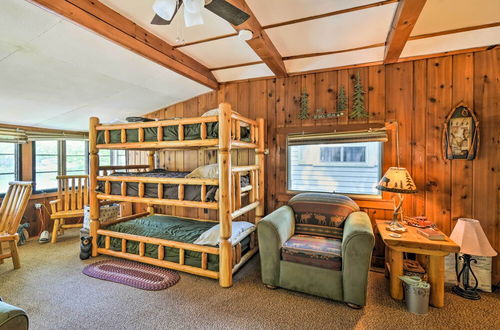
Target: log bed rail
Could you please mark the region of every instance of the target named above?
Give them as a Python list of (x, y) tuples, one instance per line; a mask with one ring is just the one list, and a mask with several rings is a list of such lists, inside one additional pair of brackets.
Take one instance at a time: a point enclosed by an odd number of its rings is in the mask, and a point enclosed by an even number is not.
[[(264, 143), (265, 121), (261, 118), (256, 120), (248, 119), (233, 111), (228, 103), (220, 103), (218, 116), (189, 118), (114, 125), (101, 125), (96, 117), (90, 118), (89, 137), (90, 167), (90, 233), (93, 238), (92, 255), (105, 254), (174, 269), (217, 279), (222, 287), (232, 287), (232, 276), (257, 250), (256, 233), (252, 231), (250, 249), (245, 255), (241, 255), (241, 242), (231, 242), (232, 221), (242, 215), (254, 210), (256, 223), (264, 216)], [(191, 207), (218, 210), (218, 222), (220, 226), (219, 247), (211, 247), (115, 232), (100, 228), (99, 217), (99, 201), (115, 201), (135, 202), (147, 204), (149, 213), (154, 214), (153, 205), (166, 205), (182, 207)], [(166, 149), (208, 148), (218, 149), (219, 179), (170, 178), (109, 175), (119, 171), (141, 171), (154, 169), (155, 150)], [(99, 167), (98, 153), (99, 149), (126, 149), (149, 150), (148, 165), (132, 165), (109, 167)], [(231, 151), (235, 149), (255, 149), (255, 165), (231, 166)], [(202, 253), (201, 267), (194, 267), (184, 264), (184, 254), (186, 250)], [(196, 140), (184, 140), (184, 125), (200, 124), (200, 138)], [(200, 187), (200, 201), (185, 200), (184, 191), (186, 185), (195, 185)], [(162, 247), (179, 248), (180, 259), (178, 263), (163, 260), (164, 255)], [(163, 141), (163, 127), (177, 126), (178, 139), (173, 141)], [(219, 268), (217, 272), (207, 269), (207, 254), (219, 255)], [(177, 199), (164, 198), (164, 184), (177, 185)], [(145, 244), (158, 245), (158, 258), (152, 258), (144, 255)], [(218, 123), (218, 138), (207, 138), (207, 123)], [(218, 201), (207, 201), (207, 186), (218, 186)], [(145, 184), (157, 184), (157, 197), (153, 198), (145, 196)], [(139, 254), (133, 254), (126, 251), (126, 241), (139, 242)], [(145, 141), (145, 128), (156, 128), (156, 141)], [(127, 186), (130, 182), (137, 184), (138, 190), (137, 196), (127, 196)], [(110, 245), (111, 238), (122, 240), (122, 251), (111, 250)], [(127, 142), (127, 130), (137, 130), (137, 142)], [(120, 130), (121, 143), (111, 143), (111, 131)], [(111, 194), (111, 184), (120, 182), (120, 194)], [(241, 135), (241, 126), (249, 127), (249, 133), (244, 142)], [(249, 175), (249, 185), (242, 186), (240, 177), (244, 175)], [(98, 236), (104, 236), (104, 247), (99, 247), (97, 243)], [(98, 134), (102, 131), (104, 143), (97, 144)], [(247, 197), (248, 204), (244, 205), (243, 197)], [(96, 191), (100, 181), (102, 191)], [(134, 217), (123, 218), (129, 220)], [(118, 219), (114, 223), (122, 221)]]

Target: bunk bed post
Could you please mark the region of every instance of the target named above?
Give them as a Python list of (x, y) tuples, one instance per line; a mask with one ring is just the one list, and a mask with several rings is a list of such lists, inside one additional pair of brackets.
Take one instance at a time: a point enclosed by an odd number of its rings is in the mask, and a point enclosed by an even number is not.
[(220, 225), (219, 281), (220, 286), (224, 287), (228, 287), (232, 286), (232, 244), (230, 240), (232, 229), (231, 182), (232, 173), (231, 164), (231, 116), (232, 112), (230, 104), (222, 102), (219, 106), (219, 148), (218, 153), (219, 175), (219, 221)]
[(90, 215), (90, 234), (92, 238), (92, 256), (94, 257), (98, 255), (97, 250), (97, 231), (99, 228), (99, 221), (100, 213), (99, 202), (97, 198), (97, 179), (99, 168), (99, 162), (97, 146), (97, 132), (96, 128), (99, 124), (99, 119), (91, 116), (89, 124), (89, 152), (90, 172), (89, 193)]
[(155, 169), (155, 151), (151, 150), (149, 151), (148, 152), (148, 162), (149, 170), (151, 171)]
[(258, 126), (258, 147), (255, 152), (255, 164), (259, 166), (257, 184), (258, 186), (257, 193), (259, 205), (257, 206), (255, 214), (256, 216), (255, 220), (256, 224), (261, 220), (264, 215), (265, 206), (265, 202), (264, 175), (265, 162), (264, 158), (265, 152), (265, 143), (264, 145), (265, 137), (265, 132), (266, 124), (264, 118), (257, 118)]

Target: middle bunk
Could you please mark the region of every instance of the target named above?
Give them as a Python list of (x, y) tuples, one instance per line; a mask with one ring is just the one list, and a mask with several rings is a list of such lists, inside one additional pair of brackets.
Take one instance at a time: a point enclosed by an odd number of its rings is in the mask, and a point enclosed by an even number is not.
[[(90, 200), (91, 232), (93, 239), (93, 255), (106, 254), (188, 272), (217, 279), (224, 288), (232, 285), (232, 274), (244, 264), (257, 250), (255, 226), (243, 228), (240, 222), (232, 222), (242, 215), (255, 210), (255, 223), (264, 216), (264, 119), (251, 120), (233, 111), (228, 103), (220, 103), (218, 111), (210, 111), (207, 116), (114, 125), (100, 125), (97, 118), (91, 118), (89, 139), (91, 190)], [(155, 169), (155, 150), (187, 150), (200, 148), (218, 150), (218, 164), (209, 165), (192, 172), (178, 172)], [(99, 168), (98, 153), (101, 149), (149, 150), (148, 165), (132, 165), (113, 168), (107, 167)], [(120, 201), (148, 204), (148, 212), (125, 217), (102, 226), (99, 221), (99, 201)], [(218, 210), (218, 220), (186, 218), (155, 214), (153, 205), (163, 205)], [(255, 161), (254, 165), (232, 166), (231, 151), (238, 149), (255, 149)], [(212, 236), (212, 242), (199, 241), (196, 236)], [(180, 236), (174, 235), (171, 228), (182, 228)], [(213, 242), (214, 232), (218, 242)]]

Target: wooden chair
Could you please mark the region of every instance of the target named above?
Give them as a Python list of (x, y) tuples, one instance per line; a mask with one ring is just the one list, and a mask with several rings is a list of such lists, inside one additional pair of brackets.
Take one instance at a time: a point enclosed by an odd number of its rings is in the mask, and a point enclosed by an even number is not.
[[(19, 238), (17, 231), (20, 222), (26, 209), (30, 197), (32, 192), (32, 182), (16, 182), (18, 181), (9, 183), (9, 187), (0, 207), (0, 264), (3, 263), (3, 259), (11, 257), (13, 261), (14, 270), (20, 268), (20, 263), (17, 245)], [(2, 242), (9, 242), (10, 252), (3, 255)]]
[(51, 210), (51, 219), (54, 219), (53, 232), (51, 242), (54, 243), (57, 241), (57, 236), (64, 233), (64, 229), (73, 228), (82, 228), (84, 223), (72, 224), (65, 224), (65, 219), (83, 217), (84, 213), (84, 206), (89, 204), (89, 181), (87, 175), (66, 175), (66, 176), (57, 176), (58, 184), (58, 198), (50, 202)]

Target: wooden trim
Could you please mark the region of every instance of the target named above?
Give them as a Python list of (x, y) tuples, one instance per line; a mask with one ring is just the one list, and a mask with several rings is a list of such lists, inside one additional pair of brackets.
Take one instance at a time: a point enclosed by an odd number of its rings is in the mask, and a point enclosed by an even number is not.
[(198, 44), (227, 38), (233, 37), (238, 35), (238, 33), (230, 33), (232, 34), (227, 34), (213, 37), (185, 43), (180, 45), (174, 45), (173, 48), (180, 48)]
[(293, 133), (304, 133), (302, 132), (311, 133), (327, 133), (338, 132), (361, 131), (365, 131), (369, 129), (381, 129), (386, 127), (386, 123), (382, 122), (380, 123), (367, 123), (351, 124), (347, 125), (343, 124), (333, 125), (325, 125), (311, 126), (306, 129), (303, 127), (278, 127), (276, 130), (278, 134), (283, 134), (285, 135)]
[(59, 15), (95, 32), (100, 35), (119, 44), (124, 47), (167, 68), (215, 90), (218, 86), (218, 82), (208, 68), (178, 50), (174, 49), (171, 45), (132, 22), (98, 1), (88, 0), (27, 0), (37, 5), (43, 7)]
[(265, 63), (264, 61), (253, 61), (255, 62), (250, 62), (238, 64), (231, 65), (220, 67), (211, 68), (210, 70), (213, 71), (229, 69), (234, 68), (253, 65)]
[(310, 53), (291, 56), (283, 57), (284, 62), (285, 61), (304, 58), (329, 55), (341, 53), (354, 51), (367, 49), (372, 48), (381, 47), (385, 45), (385, 41), (384, 43), (378, 43), (370, 45), (347, 49), (330, 51), (318, 53)]
[(61, 134), (65, 133), (70, 134), (78, 134), (87, 135), (88, 133), (89, 132), (81, 131), (75, 131), (67, 130), (53, 129), (37, 127), (29, 126), (16, 125), (0, 123), (0, 128), (15, 129), (19, 129), (29, 131), (37, 132), (52, 133)]
[(100, 200), (106, 200), (128, 202), (132, 202), (149, 204), (154, 205), (163, 205), (172, 206), (187, 207), (209, 209), (213, 209), (215, 210), (219, 208), (218, 203), (214, 202), (207, 202), (191, 201), (183, 200), (167, 199), (153, 198), (137, 197), (122, 195), (113, 195), (97, 193), (97, 198)]
[(496, 22), (494, 23), (484, 24), (482, 25), (472, 26), (448, 30), (425, 34), (418, 35), (412, 36), (409, 37), (408, 40), (415, 40), (434, 37), (445, 35), (465, 32), (495, 27), (500, 26), (500, 22)]
[(391, 28), (387, 37), (384, 59), (384, 63), (394, 63), (398, 60), (409, 37), (427, 0), (401, 0), (398, 5), (394, 18), (391, 25)]
[(263, 26), (263, 29), (270, 29), (279, 27), (287, 25), (295, 24), (307, 21), (319, 19), (332, 16), (343, 14), (356, 11), (377, 7), (394, 3), (400, 0), (385, 0), (387, 1), (382, 1), (365, 5), (350, 8), (312, 16), (287, 21)]
[(246, 29), (253, 32), (253, 38), (247, 41), (248, 44), (271, 70), (277, 77), (287, 77), (287, 72), (282, 57), (251, 10), (244, 0), (227, 0), (227, 2), (241, 9), (250, 15), (249, 19), (243, 23), (237, 26), (232, 26), (238, 31)]
[[(394, 204), (392, 200), (377, 199), (361, 198), (353, 196), (352, 198), (360, 208), (372, 209), (389, 210), (394, 210)], [(294, 192), (288, 192), (286, 193), (277, 193), (277, 201), (285, 203), (289, 201), (289, 199), (300, 192), (292, 193)]]
[(433, 54), (414, 56), (407, 57), (401, 58), (397, 61), (397, 63), (401, 63), (411, 61), (434, 58), (438, 57), (455, 55), (459, 54), (477, 52), (486, 50), (490, 50), (497, 47), (498, 45), (499, 44), (494, 44), (496, 45), (485, 46), (466, 49), (451, 51), (442, 52)]

